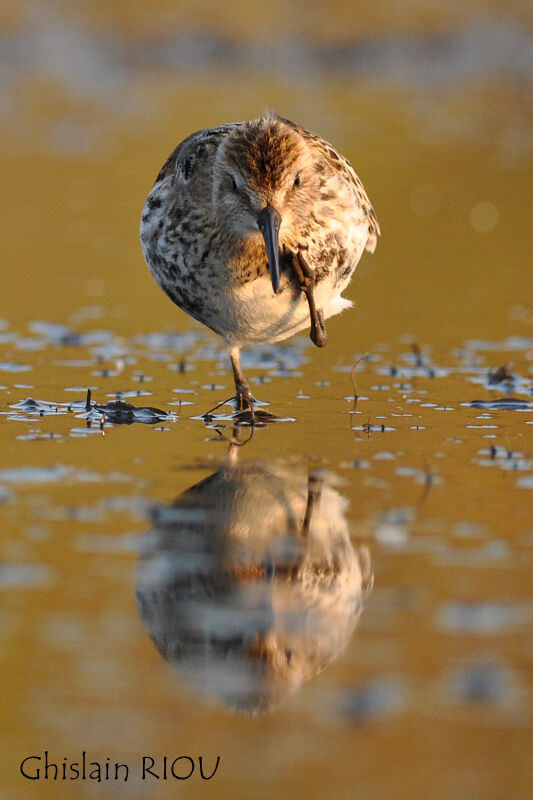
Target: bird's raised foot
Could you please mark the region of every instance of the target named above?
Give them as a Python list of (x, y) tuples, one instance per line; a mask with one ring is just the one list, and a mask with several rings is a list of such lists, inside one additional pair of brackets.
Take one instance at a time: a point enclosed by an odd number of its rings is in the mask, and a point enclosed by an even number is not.
[(315, 345), (320, 348), (325, 346), (327, 342), (327, 334), (324, 316), (322, 308), (315, 309), (316, 313), (311, 312), (311, 325), (310, 338)]
[(316, 307), (313, 290), (315, 283), (315, 276), (304, 257), (299, 250), (296, 254), (292, 253), (292, 264), (298, 281), (302, 290), (305, 294), (309, 305), (311, 326), (310, 337), (313, 343), (318, 347), (324, 347), (327, 342), (327, 334), (323, 310)]

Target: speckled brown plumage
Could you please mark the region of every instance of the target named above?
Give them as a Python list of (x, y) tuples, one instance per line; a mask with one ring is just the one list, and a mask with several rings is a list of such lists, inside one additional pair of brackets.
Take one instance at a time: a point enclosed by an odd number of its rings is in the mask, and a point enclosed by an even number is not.
[[(240, 347), (281, 340), (310, 325), (316, 329), (319, 312), (323, 321), (351, 304), (340, 296), (349, 281), (364, 248), (374, 251), (380, 226), (364, 188), (348, 161), (323, 139), (271, 112), (249, 122), (233, 123), (193, 133), (174, 150), (161, 169), (144, 206), (141, 225), (141, 240), (146, 262), (159, 285), (179, 307), (223, 337), (230, 353), (236, 380), (237, 394), (251, 399), (251, 393), (239, 366)], [(303, 264), (307, 276), (304, 285), (295, 263)], [(316, 307), (314, 322), (310, 317)]]

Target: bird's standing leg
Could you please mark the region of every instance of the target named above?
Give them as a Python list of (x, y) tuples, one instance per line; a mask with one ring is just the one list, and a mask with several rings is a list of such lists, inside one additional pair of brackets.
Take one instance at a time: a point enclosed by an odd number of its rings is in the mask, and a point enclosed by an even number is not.
[(234, 375), (237, 403), (239, 411), (253, 406), (254, 399), (240, 363), (240, 347), (232, 347), (228, 349)]
[(327, 334), (325, 324), (324, 316), (322, 308), (316, 308), (313, 291), (315, 282), (314, 273), (310, 268), (300, 250), (297, 254), (292, 253), (292, 264), (297, 278), (303, 291), (305, 294), (309, 305), (311, 325), (310, 338), (317, 347), (323, 347), (327, 342)]

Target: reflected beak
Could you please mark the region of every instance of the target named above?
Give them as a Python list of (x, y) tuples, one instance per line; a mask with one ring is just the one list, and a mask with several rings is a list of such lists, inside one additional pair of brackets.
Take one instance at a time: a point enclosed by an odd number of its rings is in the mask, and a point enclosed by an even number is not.
[(280, 278), (279, 247), (279, 231), (281, 222), (281, 218), (278, 212), (272, 207), (267, 205), (259, 214), (257, 219), (257, 223), (264, 239), (268, 258), (269, 266), (273, 289), (276, 294), (279, 290)]

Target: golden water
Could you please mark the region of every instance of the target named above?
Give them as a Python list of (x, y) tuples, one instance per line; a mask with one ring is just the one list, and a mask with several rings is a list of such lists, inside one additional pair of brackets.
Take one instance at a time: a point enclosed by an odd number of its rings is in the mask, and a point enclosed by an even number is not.
[[(69, 91), (55, 77), (30, 75), (18, 85), (2, 140), (0, 177), (3, 205), (0, 359), (0, 477), (2, 630), (2, 798), (164, 797), (287, 798), (472, 798), (520, 800), (531, 796), (531, 633), (533, 308), (530, 291), (531, 224), (525, 193), (532, 180), (521, 91), (493, 76), (440, 91), (438, 113), (423, 95), (376, 80), (356, 81), (343, 75), (287, 81), (234, 73), (226, 77), (140, 69), (134, 87), (140, 108), (120, 107), (120, 85), (106, 102)], [(256, 429), (251, 441), (229, 454), (232, 426), (207, 427), (198, 416), (232, 393), (229, 365), (220, 341), (173, 307), (154, 284), (142, 260), (137, 235), (140, 207), (161, 163), (178, 141), (195, 128), (255, 115), (267, 103), (330, 139), (349, 157), (363, 180), (383, 226), (376, 254), (364, 256), (348, 293), (357, 307), (328, 323), (329, 344), (318, 352), (304, 334), (280, 347), (250, 353), (247, 370), (257, 395), (291, 421)], [(227, 468), (228, 457), (238, 476), (259, 465), (253, 491), (235, 477), (231, 524), (235, 537), (252, 528), (255, 504), (259, 532), (274, 512), (265, 486), (280, 478), (303, 525), (308, 474), (325, 483), (309, 530), (315, 535), (333, 507), (338, 526), (347, 525), (354, 554), (369, 554), (374, 581), (354, 630), (321, 673), (311, 670), (293, 694), (267, 713), (249, 716), (233, 710), (218, 690), (161, 657), (136, 606), (141, 560), (154, 535), (154, 519), (196, 483)], [(55, 762), (82, 758), (130, 764), (129, 782), (23, 780), (19, 761), (47, 749)], [(174, 414), (155, 424), (87, 426), (83, 406), (88, 386), (101, 406), (118, 398)], [(204, 756), (207, 771), (220, 754), (220, 766), (212, 781), (191, 780), (139, 780), (142, 756)], [(120, 3), (108, 19), (95, 5), (94, 26), (116, 32), (126, 25)], [(240, 565), (235, 573), (245, 597), (267, 580), (262, 560), (256, 584)], [(157, 38), (174, 12), (162, 2), (149, 29)], [(487, 374), (506, 364), (512, 378), (491, 384)], [(276, 577), (281, 606), (293, 603), (282, 577)], [(355, 375), (358, 399), (354, 404), (351, 367), (367, 351)], [(176, 557), (163, 548), (160, 560), (166, 570)], [(28, 397), (51, 405), (14, 407)], [(379, 30), (379, 9), (365, 36)], [(128, 36), (143, 27), (135, 15)], [(7, 30), (21, 24), (14, 10)], [(243, 20), (239, 37), (251, 36)], [(235, 432), (244, 442), (250, 429)]]

